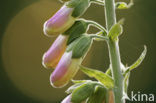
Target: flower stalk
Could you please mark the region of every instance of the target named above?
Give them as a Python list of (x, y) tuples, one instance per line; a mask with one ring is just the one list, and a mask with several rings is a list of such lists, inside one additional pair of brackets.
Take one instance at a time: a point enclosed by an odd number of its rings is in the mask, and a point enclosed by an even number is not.
[[(121, 70), (121, 61), (120, 57), (119, 44), (118, 45), (119, 40), (118, 39), (116, 40), (111, 40), (111, 39), (106, 43), (108, 43), (109, 53), (110, 61), (112, 69), (111, 72), (112, 70), (112, 74), (114, 81), (114, 83), (115, 87), (113, 88), (114, 98), (114, 103), (124, 103), (123, 96), (123, 78)], [(106, 27), (108, 31), (109, 31), (114, 24), (116, 24), (116, 17), (115, 8), (115, 4), (114, 0), (105, 0), (105, 9), (106, 23)]]

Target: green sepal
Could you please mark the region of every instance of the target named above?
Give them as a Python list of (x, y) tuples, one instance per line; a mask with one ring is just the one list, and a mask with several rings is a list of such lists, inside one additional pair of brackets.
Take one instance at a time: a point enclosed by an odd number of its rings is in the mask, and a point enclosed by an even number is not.
[(72, 51), (72, 58), (81, 58), (82, 57), (83, 58), (86, 53), (89, 49), (92, 43), (92, 38), (90, 38), (90, 37), (86, 35), (83, 35), (74, 41), (69, 45), (68, 44), (67, 51), (67, 52)]
[(95, 88), (95, 90), (93, 94), (88, 98), (87, 103), (106, 103), (106, 97), (107, 89), (104, 87), (97, 85)]
[(90, 5), (90, 1), (88, 0), (79, 0), (79, 2), (77, 6), (76, 5), (72, 14), (72, 16), (76, 18), (76, 17), (80, 17), (87, 9)]
[(90, 5), (90, 0), (70, 0), (70, 1), (66, 3), (66, 7), (67, 6), (70, 8), (74, 8), (72, 15), (72, 16), (76, 18), (81, 16), (87, 9)]
[(71, 86), (66, 90), (67, 95), (68, 94), (71, 93), (77, 88), (83, 84), (85, 83), (92, 82), (91, 80), (73, 80), (71, 81), (75, 84)]
[(78, 5), (81, 0), (71, 0), (65, 3), (67, 4), (64, 4), (70, 8), (74, 8)]
[(118, 9), (129, 9), (132, 5), (133, 7), (133, 0), (130, 0), (130, 3), (128, 4), (124, 2), (117, 2), (115, 3), (115, 7)]
[(92, 69), (82, 66), (80, 66), (81, 71), (88, 75), (90, 77), (94, 77), (95, 78), (103, 84), (106, 88), (110, 89), (114, 87), (114, 82), (112, 78), (108, 75), (100, 71)]
[(130, 66), (128, 68), (123, 75), (125, 76), (125, 75), (131, 71), (136, 68), (141, 64), (145, 57), (147, 52), (147, 48), (148, 47), (144, 46), (144, 50), (136, 62)]
[(123, 30), (122, 24), (123, 24), (124, 19), (121, 19), (120, 21), (112, 26), (108, 34), (108, 37), (112, 39), (113, 40), (117, 40), (118, 36), (122, 34)]
[(72, 26), (72, 27), (62, 34), (69, 35), (68, 42), (67, 40), (67, 45), (68, 45), (73, 41), (78, 38), (87, 31), (88, 27), (88, 23), (84, 22), (86, 21), (82, 19), (83, 20), (77, 20)]
[(65, 92), (68, 94), (72, 93), (74, 90), (86, 82), (82, 82), (84, 83), (77, 83), (69, 87)]
[(73, 91), (72, 94), (71, 102), (76, 103), (80, 103), (85, 100), (93, 94), (95, 86), (96, 86), (96, 83), (88, 82), (89, 83), (85, 83), (80, 86)]

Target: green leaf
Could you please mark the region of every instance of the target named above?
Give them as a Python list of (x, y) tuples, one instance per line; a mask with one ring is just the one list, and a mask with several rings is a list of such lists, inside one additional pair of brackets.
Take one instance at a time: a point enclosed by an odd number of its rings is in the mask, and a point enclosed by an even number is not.
[(80, 66), (80, 69), (86, 74), (91, 77), (93, 77), (100, 81), (105, 87), (109, 88), (113, 88), (114, 86), (114, 82), (112, 78), (108, 75), (100, 71), (87, 68), (87, 67)]
[(123, 28), (121, 24), (123, 24), (124, 19), (121, 19), (120, 21), (112, 26), (108, 34), (108, 38), (109, 36), (112, 40), (116, 40), (118, 37), (118, 36), (122, 34), (123, 30)]
[(133, 7), (133, 0), (130, 0), (130, 3), (128, 4), (124, 2), (117, 2), (115, 3), (115, 7), (118, 9), (129, 9), (132, 5)]
[(76, 103), (80, 103), (85, 100), (89, 97), (91, 96), (94, 91), (95, 85), (95, 83), (93, 83), (89, 82), (89, 83), (82, 84), (82, 85), (75, 89), (72, 93), (72, 97), (71, 102)]
[(95, 88), (95, 92), (91, 95), (87, 101), (87, 103), (103, 103), (104, 102), (105, 103), (106, 97), (107, 89), (101, 86), (96, 86)]
[(129, 67), (127, 67), (129, 68), (125, 71), (124, 76), (129, 72), (136, 68), (141, 64), (145, 57), (147, 52), (147, 48), (148, 47), (144, 46), (144, 50), (136, 62)]

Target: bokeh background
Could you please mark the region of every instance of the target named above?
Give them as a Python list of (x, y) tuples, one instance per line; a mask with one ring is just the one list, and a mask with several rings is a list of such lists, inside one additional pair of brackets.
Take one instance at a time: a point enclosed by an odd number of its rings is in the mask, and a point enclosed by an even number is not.
[[(70, 84), (65, 87), (61, 89), (55, 89), (50, 85), (49, 80), (49, 76), (53, 70), (47, 70), (43, 67), (41, 63), (43, 54), (50, 46), (56, 37), (50, 38), (46, 37), (43, 33), (43, 23), (53, 15), (62, 5), (58, 0), (1, 0), (0, 3), (0, 103), (59, 103), (66, 95), (64, 92)], [(145, 94), (156, 94), (156, 79), (155, 75), (156, 71), (156, 39), (155, 41), (156, 35), (156, 5), (155, 7), (156, 1), (154, 0), (134, 0), (135, 4), (131, 9), (127, 10), (117, 10), (117, 20), (124, 17), (126, 20), (124, 26), (124, 32), (120, 39), (120, 50), (121, 54), (122, 62), (129, 65), (133, 63), (140, 55), (143, 50), (143, 46), (147, 44), (148, 50), (147, 55), (143, 63), (135, 70), (131, 74), (129, 89), (129, 96), (132, 90), (136, 93), (139, 91)], [(100, 69), (104, 71), (108, 68), (109, 64), (108, 50), (105, 42), (94, 42), (93, 46), (85, 59), (83, 65), (97, 69)], [(104, 10), (102, 6), (92, 5), (82, 17), (87, 19), (94, 20), (105, 26)], [(89, 78), (82, 73), (80, 71), (75, 78), (78, 79)], [(97, 30), (91, 27), (90, 33), (96, 32)]]

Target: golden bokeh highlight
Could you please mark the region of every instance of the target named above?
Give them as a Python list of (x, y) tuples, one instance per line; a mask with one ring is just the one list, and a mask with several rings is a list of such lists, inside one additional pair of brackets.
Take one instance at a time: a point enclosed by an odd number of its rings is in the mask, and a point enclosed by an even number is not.
[(62, 89), (56, 89), (52, 87), (51, 86), (49, 82), (49, 77), (52, 70), (46, 70), (42, 65), (42, 56), (44, 52), (48, 49), (55, 38), (49, 38), (44, 35), (43, 34), (42, 30), (43, 26), (43, 23), (53, 15), (59, 8), (61, 5), (56, 1), (45, 0), (38, 2), (31, 5), (25, 8), (16, 15), (11, 21), (7, 28), (3, 39), (2, 50), (2, 55), (4, 63), (4, 66), (9, 78), (13, 83), (21, 92), (30, 97), (36, 99), (40, 101), (47, 102), (56, 101), (60, 100), (65, 97), (65, 93), (64, 92), (66, 88)]

